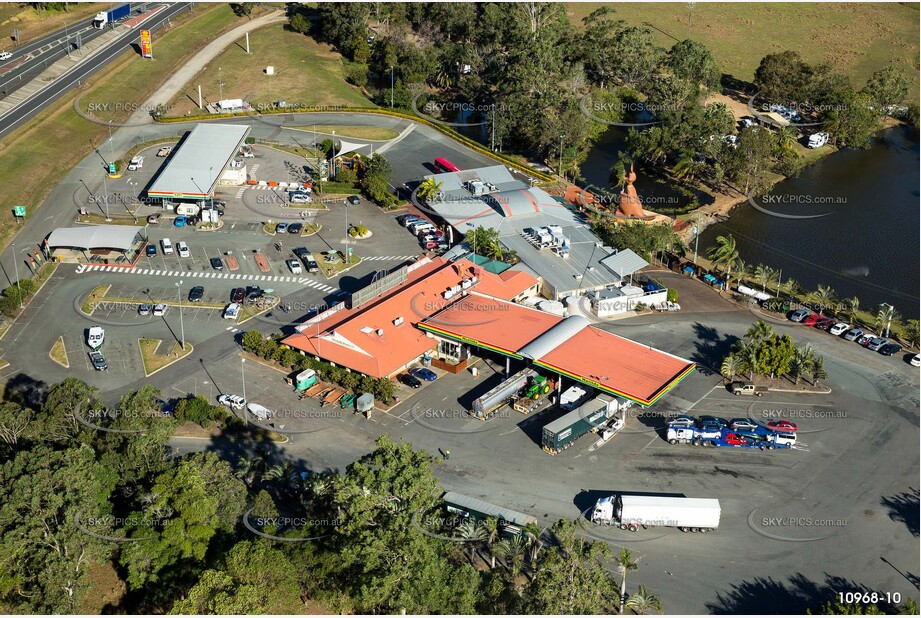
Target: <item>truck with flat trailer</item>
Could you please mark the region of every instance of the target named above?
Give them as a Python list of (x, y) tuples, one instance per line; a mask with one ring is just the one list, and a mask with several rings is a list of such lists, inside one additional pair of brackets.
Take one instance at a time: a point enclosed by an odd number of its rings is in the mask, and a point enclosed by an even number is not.
[(590, 432), (602, 431), (618, 410), (618, 401), (613, 397), (605, 394), (601, 394), (556, 420), (544, 426), (542, 430), (542, 449), (551, 454), (556, 454), (572, 445), (578, 438)]
[(125, 4), (113, 8), (108, 11), (105, 11), (97, 13), (93, 20), (93, 27), (96, 29), (104, 29), (106, 26), (126, 17), (130, 14), (130, 4)]
[(636, 531), (641, 527), (645, 529), (652, 527), (673, 527), (685, 532), (706, 532), (715, 531), (719, 526), (721, 511), (718, 499), (629, 495), (620, 493), (601, 498), (596, 502), (591, 519), (594, 524), (616, 525), (622, 530)]

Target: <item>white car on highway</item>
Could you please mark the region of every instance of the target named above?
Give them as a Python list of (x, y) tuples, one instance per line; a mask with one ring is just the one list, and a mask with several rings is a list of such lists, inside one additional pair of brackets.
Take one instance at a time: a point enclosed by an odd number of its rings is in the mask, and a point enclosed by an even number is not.
[(0, 52), (0, 61), (3, 61), (8, 60), (12, 58), (12, 54), (9, 52)]

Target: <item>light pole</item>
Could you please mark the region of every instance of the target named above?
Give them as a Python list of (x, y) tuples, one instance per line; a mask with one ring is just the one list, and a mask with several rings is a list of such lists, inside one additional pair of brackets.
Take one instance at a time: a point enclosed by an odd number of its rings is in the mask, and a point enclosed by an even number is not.
[(14, 264), (16, 276), (18, 292), (20, 303), (20, 308), (23, 308), (20, 279), (18, 272), (18, 256), (15, 249), (15, 243), (11, 243), (14, 260)]
[(562, 134), (560, 136), (559, 165), (559, 170), (558, 175), (562, 177), (562, 165), (563, 143), (563, 139), (566, 135)]
[(181, 294), (181, 286), (183, 282), (182, 279), (175, 284), (177, 288), (177, 295), (179, 306), (180, 319), (181, 329), (181, 346), (183, 353), (185, 349), (184, 328), (183, 313), (182, 309)]
[(115, 163), (114, 162), (114, 146), (112, 140), (111, 125), (112, 121), (110, 120), (108, 123), (109, 140), (110, 146), (110, 152), (111, 162)]
[(104, 197), (106, 213), (106, 220), (107, 222), (111, 221), (109, 213), (108, 193), (107, 188), (107, 183), (106, 178), (108, 174), (105, 171), (103, 176), (104, 190)]
[(242, 389), (242, 396), (245, 402), (246, 399), (245, 382), (245, 370), (244, 372), (245, 364), (245, 358), (241, 358), (241, 367)]
[(394, 67), (392, 66), (390, 67), (391, 79), (391, 99), (390, 108), (392, 109), (394, 106)]
[(696, 267), (696, 265), (698, 254), (698, 245), (700, 225), (700, 213), (697, 216), (697, 225), (694, 227), (695, 239), (694, 262)]
[(881, 303), (880, 307), (887, 307), (888, 309), (886, 314), (887, 318), (887, 323), (884, 337), (889, 338), (891, 324), (894, 308), (893, 306), (887, 303)]

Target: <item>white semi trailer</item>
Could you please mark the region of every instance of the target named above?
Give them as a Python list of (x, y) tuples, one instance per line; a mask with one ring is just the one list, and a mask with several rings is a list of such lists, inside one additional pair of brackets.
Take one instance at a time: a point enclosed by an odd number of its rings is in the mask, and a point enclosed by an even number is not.
[(617, 494), (597, 500), (591, 519), (595, 524), (615, 525), (624, 530), (637, 531), (640, 527), (647, 528), (657, 526), (675, 527), (684, 532), (707, 532), (716, 530), (719, 525), (721, 509), (718, 499), (709, 499), (674, 497), (642, 496)]

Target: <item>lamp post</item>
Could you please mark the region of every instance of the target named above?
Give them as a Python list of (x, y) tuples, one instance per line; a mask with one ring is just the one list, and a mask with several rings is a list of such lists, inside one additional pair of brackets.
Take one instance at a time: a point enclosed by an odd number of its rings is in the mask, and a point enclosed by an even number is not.
[(246, 400), (245, 381), (245, 370), (244, 372), (245, 364), (245, 358), (241, 358), (241, 366), (242, 388), (242, 394), (244, 401)]
[(180, 319), (181, 331), (181, 346), (183, 353), (185, 349), (184, 326), (183, 315), (181, 297), (181, 286), (183, 282), (182, 279), (175, 284), (177, 288), (177, 295), (179, 306)]
[(888, 307), (887, 316), (887, 323), (884, 337), (889, 338), (891, 324), (894, 308), (891, 304), (885, 303), (881, 303), (880, 307)]
[(700, 213), (697, 216), (697, 224), (694, 228), (695, 238), (694, 261), (696, 267), (696, 265), (698, 254), (698, 247), (700, 224)]
[(566, 135), (562, 134), (560, 136), (559, 165), (558, 175), (562, 177), (562, 165), (563, 143), (563, 139)]
[(20, 302), (20, 308), (23, 308), (20, 279), (18, 272), (18, 256), (15, 249), (15, 243), (11, 243), (14, 260), (14, 265), (16, 276), (18, 293)]
[(109, 214), (109, 205), (108, 198), (107, 183), (106, 179), (107, 175), (107, 171), (103, 176), (104, 190), (104, 196), (106, 215), (106, 222), (112, 221)]

